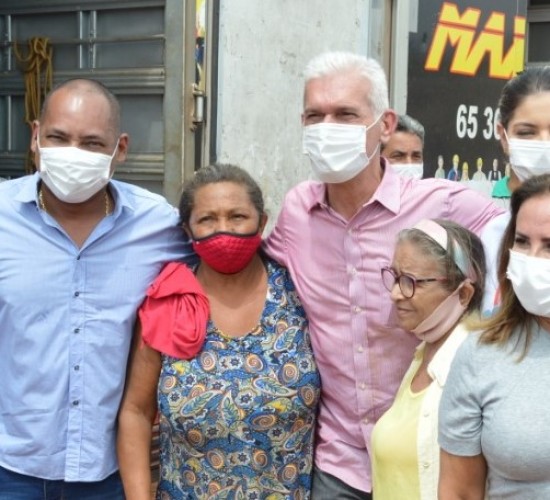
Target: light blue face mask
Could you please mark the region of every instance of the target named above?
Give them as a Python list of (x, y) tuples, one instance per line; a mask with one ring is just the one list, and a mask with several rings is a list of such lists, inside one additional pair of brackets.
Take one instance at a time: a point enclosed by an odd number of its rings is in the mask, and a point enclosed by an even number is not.
[(352, 124), (322, 123), (305, 126), (303, 132), (303, 152), (309, 156), (314, 174), (321, 181), (327, 183), (342, 183), (350, 180), (366, 168), (379, 149), (379, 142), (370, 156), (366, 153), (367, 133), (380, 119), (382, 115), (381, 113), (376, 120), (369, 126)]

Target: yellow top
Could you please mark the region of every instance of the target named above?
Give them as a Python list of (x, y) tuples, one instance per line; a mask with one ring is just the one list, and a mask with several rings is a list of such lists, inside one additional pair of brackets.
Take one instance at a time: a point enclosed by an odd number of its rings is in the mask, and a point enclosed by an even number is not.
[(402, 384), (396, 396), (394, 403), (375, 425), (372, 434), (373, 498), (377, 500), (420, 499), (420, 486), (418, 468), (417, 432), (421, 407), (427, 388), (417, 393), (411, 392), (411, 383), (422, 361), (422, 355), (417, 355)]

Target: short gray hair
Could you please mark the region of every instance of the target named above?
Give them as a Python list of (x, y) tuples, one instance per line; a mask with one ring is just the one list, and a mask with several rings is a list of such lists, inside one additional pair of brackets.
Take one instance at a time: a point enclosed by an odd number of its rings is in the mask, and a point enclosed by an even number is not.
[(404, 114), (398, 116), (398, 121), (397, 126), (395, 132), (403, 132), (415, 135), (420, 139), (424, 146), (425, 131), (424, 127), (420, 122), (408, 115)]
[(310, 80), (338, 73), (354, 72), (362, 76), (370, 83), (371, 87), (369, 94), (369, 103), (372, 111), (375, 115), (379, 115), (389, 108), (388, 88), (386, 76), (384, 71), (380, 64), (374, 59), (349, 52), (325, 52), (312, 59), (307, 65), (304, 71), (305, 84), (307, 84)]
[(471, 281), (475, 289), (474, 294), (467, 308), (467, 312), (472, 312), (480, 309), (485, 285), (486, 263), (483, 245), (479, 237), (466, 228), (450, 220), (432, 219), (447, 232), (448, 242), (446, 251), (435, 240), (422, 230), (414, 227), (401, 230), (398, 234), (398, 244), (405, 241), (414, 245), (421, 250), (426, 259), (436, 262), (439, 267), (441, 273), (445, 275), (446, 279), (443, 286), (449, 291), (454, 291), (467, 277), (456, 264), (456, 248), (453, 242), (457, 244), (467, 265), (475, 279)]

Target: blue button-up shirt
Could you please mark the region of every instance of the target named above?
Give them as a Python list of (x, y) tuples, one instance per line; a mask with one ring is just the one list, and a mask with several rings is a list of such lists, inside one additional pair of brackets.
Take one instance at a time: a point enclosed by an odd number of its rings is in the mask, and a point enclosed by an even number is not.
[(126, 365), (137, 309), (144, 297), (146, 289), (167, 261), (189, 258), (191, 249), (178, 225), (178, 212), (161, 197), (130, 184), (112, 181), (109, 188), (115, 200), (115, 211), (99, 223), (82, 247), (78, 248), (54, 219), (37, 206), (38, 174), (0, 184), (0, 466), (24, 474), (47, 479), (63, 479), (67, 481), (98, 481), (116, 471), (115, 435), (116, 417), (124, 386)]

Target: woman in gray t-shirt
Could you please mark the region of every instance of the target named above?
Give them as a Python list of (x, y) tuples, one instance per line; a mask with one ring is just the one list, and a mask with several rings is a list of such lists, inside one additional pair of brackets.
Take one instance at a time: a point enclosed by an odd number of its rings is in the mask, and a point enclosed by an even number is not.
[[(528, 179), (513, 193), (511, 201), (511, 220), (504, 235), (498, 272), (502, 301), (499, 311), (483, 325), (480, 334), (470, 336), (459, 350), (452, 365), (442, 397), (439, 415), (439, 442), (441, 449), (439, 500), (463, 498), (471, 499), (496, 498), (550, 499), (550, 410), (548, 399), (550, 384), (550, 173)], [(544, 99), (538, 105), (545, 108), (544, 126), (546, 131), (550, 130), (550, 91), (546, 91)], [(550, 140), (542, 145), (550, 152)]]

